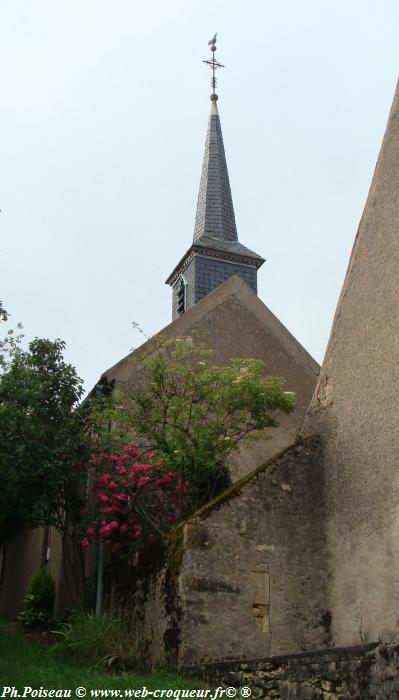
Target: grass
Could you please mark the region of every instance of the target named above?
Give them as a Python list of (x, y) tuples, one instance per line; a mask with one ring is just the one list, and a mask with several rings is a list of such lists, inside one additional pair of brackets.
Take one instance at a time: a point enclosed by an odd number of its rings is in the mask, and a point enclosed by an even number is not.
[(134, 670), (146, 673), (148, 669), (148, 646), (143, 642), (142, 637), (133, 630), (126, 620), (111, 611), (104, 610), (101, 615), (85, 610), (75, 610), (70, 616), (68, 622), (62, 624), (55, 634), (59, 639), (55, 652), (65, 658), (68, 662), (72, 661), (92, 667), (101, 666), (121, 671)]
[(96, 689), (117, 689), (140, 688), (145, 686), (150, 690), (159, 688), (188, 689), (202, 686), (201, 682), (190, 679), (185, 679), (175, 673), (159, 672), (143, 676), (132, 672), (119, 673), (112, 673), (95, 669), (90, 669), (78, 663), (68, 663), (58, 658), (51, 647), (39, 642), (28, 640), (19, 634), (10, 634), (0, 629), (0, 686), (15, 686), (21, 692), (25, 686), (61, 689), (73, 689), (71, 697), (75, 697), (74, 691), (77, 686), (84, 686), (87, 690)]

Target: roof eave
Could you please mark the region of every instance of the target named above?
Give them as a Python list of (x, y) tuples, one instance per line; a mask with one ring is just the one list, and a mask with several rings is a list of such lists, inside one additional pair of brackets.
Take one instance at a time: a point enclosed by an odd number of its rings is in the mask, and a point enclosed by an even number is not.
[(166, 280), (165, 283), (172, 286), (178, 277), (191, 261), (195, 254), (203, 255), (211, 257), (221, 258), (229, 262), (235, 262), (256, 267), (258, 270), (265, 261), (265, 259), (260, 256), (246, 256), (241, 254), (233, 253), (219, 249), (213, 248), (210, 246), (204, 246), (193, 243), (193, 244), (179, 262)]

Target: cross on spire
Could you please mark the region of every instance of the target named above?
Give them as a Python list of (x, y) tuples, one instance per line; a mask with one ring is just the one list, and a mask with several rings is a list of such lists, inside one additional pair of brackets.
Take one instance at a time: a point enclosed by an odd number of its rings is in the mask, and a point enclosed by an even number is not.
[(217, 36), (216, 32), (214, 36), (208, 43), (208, 44), (212, 53), (212, 59), (202, 61), (205, 63), (211, 68), (212, 72), (211, 84), (213, 92), (210, 98), (213, 101), (217, 101), (218, 97), (215, 91), (216, 87), (217, 81), (215, 73), (217, 68), (221, 68), (225, 66), (215, 60), (215, 53), (217, 49), (216, 44)]

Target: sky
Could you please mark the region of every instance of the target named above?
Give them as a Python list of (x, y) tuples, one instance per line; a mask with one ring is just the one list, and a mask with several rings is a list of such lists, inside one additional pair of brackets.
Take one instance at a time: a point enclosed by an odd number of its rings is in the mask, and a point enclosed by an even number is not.
[(399, 3), (395, 0), (200, 0), (2, 0), (0, 7), (1, 116), (0, 231), (0, 298), (12, 316), (10, 324), (23, 323), (26, 343), (35, 337), (60, 338), (67, 342), (66, 356), (90, 390), (102, 373), (143, 341), (131, 322), (138, 323), (149, 336), (171, 322), (171, 290), (164, 282), (191, 243), (210, 103), (210, 71), (203, 61), (211, 57), (207, 41), (218, 31), (217, 58), (226, 67), (218, 72), (219, 109), (240, 242), (267, 259), (258, 273), (258, 295), (318, 362), (322, 361), (357, 228), (363, 210), (396, 85), (399, 61)]

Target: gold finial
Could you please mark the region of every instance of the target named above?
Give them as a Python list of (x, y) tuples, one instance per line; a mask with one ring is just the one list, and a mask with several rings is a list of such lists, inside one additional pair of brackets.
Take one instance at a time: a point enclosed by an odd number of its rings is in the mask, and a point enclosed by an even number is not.
[(215, 53), (217, 49), (216, 44), (217, 36), (216, 32), (214, 36), (208, 43), (208, 44), (212, 53), (212, 60), (202, 61), (207, 64), (212, 70), (211, 86), (213, 91), (210, 97), (211, 101), (215, 102), (218, 100), (218, 96), (215, 91), (217, 82), (215, 72), (217, 68), (226, 67), (215, 60)]

